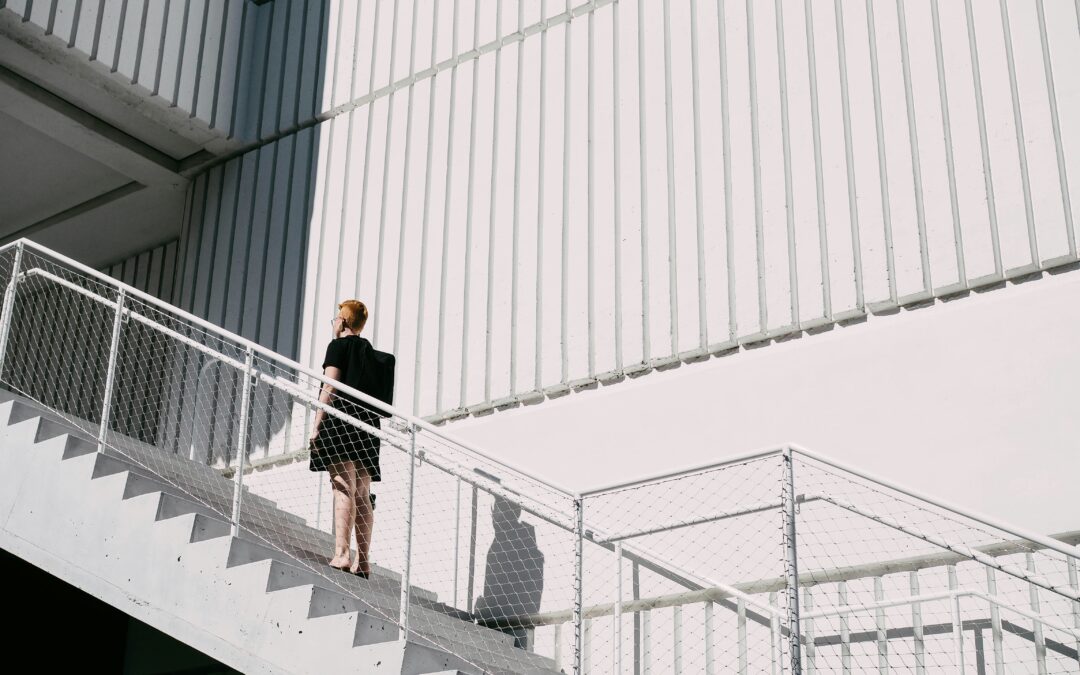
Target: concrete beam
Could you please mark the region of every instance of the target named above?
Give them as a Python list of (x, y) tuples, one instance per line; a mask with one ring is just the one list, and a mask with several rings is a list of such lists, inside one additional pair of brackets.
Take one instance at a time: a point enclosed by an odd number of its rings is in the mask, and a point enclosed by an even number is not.
[(117, 200), (144, 189), (146, 186), (133, 181), (109, 191), (53, 215), (25, 226), (5, 236), (0, 238), (0, 245), (3, 245), (45, 229)]
[(188, 180), (180, 174), (177, 161), (93, 115), (75, 106), (15, 72), (0, 65), (0, 111), (72, 148), (147, 186), (179, 186)]

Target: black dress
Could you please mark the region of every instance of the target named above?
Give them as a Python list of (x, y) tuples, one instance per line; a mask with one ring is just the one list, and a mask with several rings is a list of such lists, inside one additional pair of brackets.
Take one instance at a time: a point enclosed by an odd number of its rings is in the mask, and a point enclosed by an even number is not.
[[(327, 413), (322, 421), (316, 441), (316, 447), (312, 449), (309, 467), (311, 471), (325, 471), (335, 464), (350, 460), (365, 468), (373, 481), (381, 481), (379, 461), (380, 438)], [(322, 368), (333, 366), (342, 371), (339, 381), (360, 391), (363, 368), (369, 363), (372, 347), (366, 339), (358, 336), (348, 336), (332, 340), (328, 346)], [(332, 407), (373, 427), (380, 428), (381, 417), (367, 409), (356, 398), (335, 392), (331, 402)]]

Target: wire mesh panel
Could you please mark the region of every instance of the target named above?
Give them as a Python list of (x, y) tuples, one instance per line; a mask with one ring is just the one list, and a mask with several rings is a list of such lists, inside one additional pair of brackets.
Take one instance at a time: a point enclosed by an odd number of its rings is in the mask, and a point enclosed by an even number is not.
[(1076, 582), (1075, 534), (1065, 536), (1065, 543), (1024, 538), (846, 470), (814, 456), (796, 452), (796, 483), (801, 499), (797, 520), (801, 613), (806, 669), (854, 672), (884, 668), (906, 672), (1077, 672), (1080, 667), (1076, 649), (1076, 609), (1079, 592)]
[(0, 377), (9, 393), (26, 399), (94, 443), (108, 460), (231, 525), (232, 534), (264, 548), (267, 556), (319, 580), (312, 587), (312, 611), (347, 614), (361, 640), (361, 623), (379, 622), (395, 637), (448, 652), (476, 672), (911, 672), (1077, 672), (1080, 668), (1080, 532), (1043, 538), (964, 512), (801, 449), (788, 446), (686, 471), (575, 495), (497, 461), (374, 399), (27, 243), (0, 249)]
[[(780, 608), (775, 592), (783, 588), (783, 545), (780, 507), (782, 468), (778, 454), (701, 470), (585, 496), (586, 550), (583, 578), (585, 617), (593, 622), (586, 654), (597, 672), (642, 672), (643, 667), (664, 672), (757, 672), (764, 666), (779, 668), (781, 639)], [(745, 579), (777, 579), (768, 589), (741, 590), (737, 584)]]

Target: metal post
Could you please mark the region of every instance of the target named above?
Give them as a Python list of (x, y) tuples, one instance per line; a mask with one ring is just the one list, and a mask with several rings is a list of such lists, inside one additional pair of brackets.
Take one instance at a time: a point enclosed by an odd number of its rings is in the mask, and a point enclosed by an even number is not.
[(459, 476), (456, 481), (455, 520), (454, 557), (453, 592), (453, 604), (456, 608), (458, 601), (459, 560), (460, 558), (460, 522), (461, 500), (461, 479)]
[[(634, 675), (642, 675), (642, 660), (643, 652), (641, 647), (642, 643), (642, 615), (640, 611), (635, 610), (634, 615), (634, 642), (633, 646), (634, 660)], [(636, 600), (640, 599), (640, 568), (638, 562), (634, 561), (631, 566), (632, 594), (632, 598)]]
[(622, 550), (622, 543), (615, 543), (616, 567), (616, 597), (614, 611), (614, 620), (613, 624), (614, 634), (614, 655), (615, 673), (622, 673), (622, 611), (623, 585), (622, 562), (623, 557)]
[(111, 413), (111, 403), (112, 393), (115, 383), (115, 373), (125, 297), (125, 291), (120, 289), (117, 298), (110, 349), (103, 400), (101, 417), (98, 438), (98, 452), (103, 451), (105, 444)]
[(672, 644), (673, 654), (673, 671), (675, 675), (682, 675), (683, 670), (682, 657), (682, 608), (679, 604), (673, 607), (673, 640)]
[(715, 671), (715, 658), (713, 653), (714, 629), (714, 621), (713, 619), (714, 607), (712, 602), (706, 602), (704, 606), (704, 623), (705, 643), (704, 647), (705, 667), (705, 675), (714, 675)]
[(784, 563), (786, 579), (788, 636), (791, 671), (794, 675), (801, 675), (799, 602), (795, 510), (793, 456), (790, 448), (784, 448), (782, 453), (784, 470), (784, 477), (782, 489), (783, 519), (782, 535), (785, 551), (785, 559)]
[[(954, 637), (954, 665), (957, 672), (964, 672), (964, 653), (963, 634), (962, 615), (959, 595), (954, 595), (950, 604), (952, 629)], [(948, 565), (947, 569), (949, 590), (955, 591), (959, 588), (955, 565)]]
[(409, 612), (411, 569), (412, 539), (415, 490), (416, 452), (416, 426), (410, 422), (409, 477), (405, 517), (405, 545), (406, 543), (404, 566), (401, 582), (400, 605), (400, 613), (402, 630), (403, 644), (407, 645), (409, 626)]
[(574, 500), (575, 517), (574, 534), (575, 540), (574, 595), (573, 623), (574, 633), (573, 668), (574, 675), (582, 675), (582, 652), (583, 630), (582, 614), (583, 600), (583, 499), (577, 496)]
[(16, 246), (11, 278), (5, 291), (3, 308), (0, 314), (0, 376), (2, 376), (3, 368), (6, 355), (6, 348), (10, 332), (10, 328), (13, 312), (13, 307), (20, 273), (23, 250), (23, 245), (20, 241)]
[(476, 557), (477, 527), (478, 513), (478, 490), (474, 484), (472, 492), (470, 519), (469, 556), (469, 562), (467, 588), (467, 611), (472, 612), (474, 600), (474, 588)]
[(242, 505), (243, 483), (243, 476), (246, 464), (248, 431), (252, 389), (254, 385), (253, 373), (254, 351), (251, 347), (247, 347), (245, 357), (245, 365), (242, 375), (242, 391), (240, 416), (237, 447), (237, 469), (234, 475), (234, 486), (232, 528), (232, 536), (239, 536), (240, 528), (240, 517)]

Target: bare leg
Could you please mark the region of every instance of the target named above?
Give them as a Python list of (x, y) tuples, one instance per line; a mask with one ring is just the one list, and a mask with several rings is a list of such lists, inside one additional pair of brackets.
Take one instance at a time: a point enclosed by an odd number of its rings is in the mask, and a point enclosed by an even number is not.
[(335, 539), (335, 554), (329, 564), (339, 569), (349, 568), (351, 561), (350, 543), (356, 512), (355, 500), (356, 492), (356, 468), (352, 460), (333, 464), (330, 470), (330, 477), (334, 499)]
[(371, 479), (365, 466), (360, 465), (356, 467), (356, 482), (355, 501), (356, 505), (355, 522), (355, 533), (358, 553), (356, 562), (350, 570), (354, 573), (361, 572), (365, 574), (370, 574), (369, 550), (373, 528), (373, 511), (370, 500), (370, 491)]

